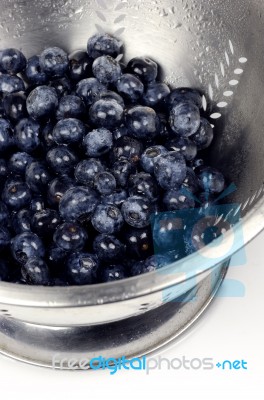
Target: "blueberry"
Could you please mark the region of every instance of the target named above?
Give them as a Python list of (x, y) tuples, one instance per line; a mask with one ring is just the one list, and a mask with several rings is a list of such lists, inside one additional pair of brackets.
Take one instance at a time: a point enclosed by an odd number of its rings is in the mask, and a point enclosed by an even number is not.
[(91, 220), (93, 226), (99, 233), (110, 234), (118, 233), (121, 229), (124, 223), (122, 215), (119, 209), (112, 205), (104, 204), (100, 204), (96, 208)]
[(49, 285), (50, 281), (50, 275), (48, 267), (44, 260), (40, 259), (42, 258), (35, 257), (28, 260), (26, 264), (22, 266), (21, 270), (22, 276), (26, 283), (30, 285), (40, 285), (45, 286)]
[(41, 54), (39, 58), (40, 66), (43, 71), (49, 76), (54, 77), (62, 77), (68, 70), (69, 65), (69, 61), (68, 56), (66, 52), (60, 48), (56, 47), (52, 47), (44, 50)]
[(115, 206), (119, 208), (121, 207), (123, 203), (128, 197), (128, 195), (126, 191), (122, 189), (117, 189), (117, 190), (109, 195), (106, 195), (101, 198), (102, 204), (110, 204)]
[(2, 196), (2, 198), (3, 202), (9, 207), (13, 209), (14, 210), (18, 210), (25, 207), (26, 206), (30, 203), (31, 198), (31, 194), (29, 188), (23, 181), (18, 179), (8, 181), (3, 189)]
[(223, 175), (217, 170), (213, 168), (209, 167), (203, 167), (198, 176), (199, 184), (201, 188), (204, 192), (208, 192), (214, 194), (220, 193), (224, 190), (225, 186), (225, 180)]
[(59, 99), (67, 95), (71, 94), (73, 89), (73, 85), (71, 81), (66, 77), (62, 77), (64, 78), (59, 78), (51, 81), (49, 86), (55, 90)]
[(106, 91), (107, 90), (106, 86), (101, 83), (95, 78), (88, 78), (80, 81), (76, 86), (76, 93), (88, 106), (100, 99), (100, 95)]
[(124, 136), (128, 136), (128, 131), (127, 127), (123, 124), (122, 125), (117, 127), (113, 129), (112, 129), (114, 141), (115, 141), (120, 138)]
[(22, 151), (27, 153), (31, 153), (33, 152), (39, 147), (40, 143), (40, 126), (37, 122), (30, 118), (23, 118), (25, 119), (21, 119), (15, 127), (15, 142), (17, 147)]
[(193, 226), (188, 227), (185, 231), (184, 239), (186, 247), (187, 255), (199, 250), (209, 244), (214, 240), (220, 237), (222, 233), (222, 230), (226, 230), (230, 227), (226, 221), (222, 221), (219, 224), (219, 216), (206, 215), (200, 219), (198, 223)]
[(170, 264), (170, 260), (171, 256), (170, 254), (166, 255), (162, 254), (155, 254), (155, 255), (148, 257), (145, 262), (146, 266), (150, 268), (154, 268), (159, 269), (165, 267)]
[(115, 58), (116, 57), (122, 52), (123, 42), (113, 37), (108, 34), (96, 34), (90, 38), (89, 39), (87, 45), (87, 52), (90, 57), (95, 58), (99, 57), (103, 55), (107, 55), (111, 56)]
[(127, 70), (137, 76), (145, 83), (149, 83), (155, 81), (157, 77), (158, 73), (158, 65), (154, 61), (149, 58), (139, 57), (135, 58), (134, 58), (130, 61), (129, 62), (127, 66)]
[(90, 186), (94, 186), (95, 176), (99, 173), (104, 171), (104, 167), (101, 162), (100, 160), (90, 158), (89, 160), (84, 160), (82, 161), (76, 166), (75, 171), (75, 178), (78, 183), (84, 184)]
[(55, 146), (56, 146), (52, 133), (55, 125), (53, 121), (46, 122), (42, 130), (42, 142), (44, 149), (45, 152)]
[(11, 239), (11, 250), (13, 258), (20, 264), (25, 264), (33, 258), (43, 258), (45, 254), (45, 249), (42, 241), (36, 234), (29, 232), (25, 232), (18, 235)]
[(84, 285), (96, 283), (97, 279), (97, 275), (99, 264), (97, 256), (93, 254), (86, 253), (82, 253), (78, 252), (71, 255), (67, 261), (67, 276), (71, 284), (78, 285)]
[(198, 172), (199, 172), (199, 171), (203, 166), (204, 168), (204, 164), (205, 164), (203, 159), (195, 159), (191, 164), (191, 166), (193, 170), (193, 171)]
[[(0, 184), (1, 184), (6, 181), (7, 178), (9, 174), (9, 170), (6, 160), (0, 158)], [(1, 138), (1, 134), (0, 132), (0, 136)]]
[(116, 188), (117, 185), (115, 177), (110, 173), (108, 172), (102, 172), (98, 174), (97, 174), (95, 178), (95, 187), (100, 194), (104, 195), (108, 195), (114, 192)]
[(13, 143), (13, 131), (10, 122), (4, 119), (0, 119), (0, 152), (3, 152), (7, 150)]
[(69, 189), (74, 186), (73, 185), (73, 181), (69, 178), (63, 175), (58, 178), (56, 178), (50, 182), (48, 186), (47, 199), (50, 206), (54, 207), (58, 207), (61, 200), (63, 196), (67, 191)]
[(78, 162), (78, 159), (75, 153), (71, 150), (66, 147), (66, 146), (61, 145), (56, 147), (55, 147), (48, 151), (46, 158), (47, 162), (56, 174), (69, 174), (73, 171), (75, 166)]
[(39, 56), (35, 55), (28, 59), (27, 64), (25, 71), (26, 78), (31, 84), (36, 85), (45, 85), (48, 81), (48, 77), (46, 73), (41, 69), (40, 64)]
[(176, 152), (168, 152), (167, 154), (161, 155), (157, 159), (154, 166), (154, 173), (157, 180), (159, 184), (162, 188), (166, 190), (176, 188), (180, 186), (183, 182), (186, 177), (187, 171), (186, 163), (184, 157), (180, 153)]
[(13, 76), (5, 74), (1, 74), (0, 77), (0, 92), (5, 93), (12, 93), (21, 92), (25, 91), (25, 87), (24, 83), (22, 79), (16, 76)]
[(0, 225), (6, 225), (8, 221), (9, 217), (9, 212), (7, 207), (6, 204), (1, 201), (0, 202)]
[(121, 77), (122, 71), (119, 63), (115, 59), (108, 55), (104, 55), (95, 59), (92, 67), (94, 76), (98, 79), (98, 81), (104, 84), (107, 84), (114, 83)]
[[(207, 210), (209, 208), (217, 203), (216, 199), (216, 195), (213, 194), (208, 192), (201, 192), (200, 194), (199, 192), (198, 198), (200, 202), (200, 206), (203, 210), (203, 212)], [(216, 209), (217, 211), (217, 208)]]
[(9, 272), (9, 266), (6, 260), (4, 260), (0, 259), (0, 282), (3, 281), (9, 281), (10, 276)]
[(88, 157), (100, 157), (103, 155), (109, 153), (113, 146), (113, 136), (111, 132), (107, 129), (103, 128), (99, 128), (90, 132), (85, 136), (83, 141), (83, 145), (85, 152)]
[(96, 237), (93, 243), (93, 250), (100, 260), (105, 261), (110, 261), (117, 260), (124, 256), (125, 252), (125, 245), (119, 241), (116, 237), (111, 235), (101, 234)]
[(63, 219), (67, 221), (74, 221), (78, 220), (82, 222), (88, 219), (97, 207), (99, 201), (99, 197), (97, 193), (93, 189), (79, 186), (71, 188), (64, 194), (60, 202), (59, 207), (60, 214)]
[(23, 71), (26, 66), (26, 59), (22, 52), (16, 49), (12, 48), (8, 48), (0, 51), (0, 72), (5, 73), (12, 74), (16, 74)]
[(50, 237), (48, 236), (54, 233), (54, 232), (60, 224), (61, 223), (60, 218), (57, 211), (50, 209), (46, 209), (36, 213), (33, 215), (31, 225), (32, 231), (41, 237)]
[(207, 149), (211, 144), (214, 138), (214, 134), (213, 129), (209, 121), (204, 118), (201, 118), (201, 123), (199, 128), (197, 132), (191, 137), (192, 141), (196, 144), (199, 151), (202, 150)]
[(164, 212), (155, 215), (152, 220), (152, 228), (153, 242), (155, 251), (161, 254), (166, 254), (170, 251), (176, 251), (177, 259), (182, 258), (185, 254), (185, 247), (184, 242), (182, 236), (182, 231), (183, 227), (179, 223), (179, 219), (172, 215), (172, 212), (164, 213)]
[(100, 96), (100, 100), (110, 101), (115, 100), (123, 109), (125, 106), (125, 104), (123, 99), (120, 95), (115, 92), (109, 90), (105, 90), (107, 91), (101, 93)]
[(158, 134), (159, 120), (156, 113), (152, 108), (140, 106), (136, 106), (128, 110), (126, 114), (126, 125), (128, 129), (132, 136), (138, 139), (152, 139)]
[(28, 153), (24, 152), (16, 152), (18, 153), (13, 153), (13, 154), (9, 160), (8, 165), (9, 170), (14, 174), (20, 175), (24, 175), (27, 167), (32, 161), (33, 163), (33, 159)]
[(117, 90), (121, 96), (125, 97), (124, 98), (132, 103), (134, 103), (140, 100), (144, 92), (144, 86), (142, 82), (135, 76), (131, 74), (125, 74), (121, 76), (121, 77), (117, 82), (116, 84)]
[(183, 103), (178, 103), (171, 109), (169, 121), (171, 129), (177, 134), (181, 136), (185, 136), (186, 137), (191, 136), (196, 133), (199, 128), (201, 119), (200, 117), (200, 113), (199, 109), (194, 103), (190, 102)]
[(152, 174), (154, 173), (154, 165), (157, 159), (160, 155), (164, 155), (168, 152), (165, 147), (156, 145), (157, 146), (152, 146), (147, 148), (144, 152), (141, 157), (141, 165), (145, 172)]
[(125, 279), (127, 276), (127, 274), (124, 267), (121, 265), (110, 265), (112, 266), (108, 266), (102, 269), (101, 274), (101, 278), (102, 282), (111, 282)]
[(165, 144), (166, 148), (170, 151), (174, 151), (179, 152), (185, 157), (186, 161), (190, 161), (194, 160), (197, 155), (197, 147), (195, 143), (193, 141), (186, 137), (178, 137), (171, 140)]
[(182, 185), (182, 188), (193, 194), (197, 193), (199, 190), (199, 185), (197, 176), (191, 168), (187, 167), (187, 174), (185, 179)]
[(30, 203), (30, 209), (32, 213), (36, 213), (41, 212), (45, 209), (45, 203), (44, 198), (40, 195), (33, 197)]
[(153, 272), (165, 266), (170, 264), (170, 260), (169, 260), (168, 256), (162, 255), (154, 255), (142, 261), (137, 262), (139, 263), (134, 264), (131, 270), (131, 274), (132, 276), (136, 276), (151, 272)]
[(141, 229), (131, 228), (129, 227), (124, 233), (124, 239), (127, 246), (128, 255), (134, 258), (144, 259), (152, 254), (154, 250), (153, 245), (152, 233), (150, 227), (145, 228)]
[[(7, 165), (6, 160), (0, 158), (0, 183), (1, 183), (6, 180), (7, 177), (9, 173), (9, 170)], [(0, 138), (1, 136), (1, 130), (0, 132)], [(1, 125), (1, 121), (0, 123)]]
[(83, 102), (78, 96), (70, 95), (66, 95), (60, 99), (59, 105), (57, 111), (56, 116), (59, 120), (67, 118), (80, 118), (84, 115), (85, 111), (85, 107)]
[(142, 228), (146, 227), (150, 224), (151, 206), (150, 202), (146, 199), (142, 197), (138, 196), (134, 196), (128, 198), (123, 204), (121, 209), (123, 217), (127, 224), (133, 227), (138, 228)]
[(147, 86), (146, 91), (143, 98), (144, 98), (144, 103), (148, 106), (153, 108), (154, 107), (159, 106), (163, 103), (165, 98), (170, 94), (170, 90), (168, 86), (164, 83), (156, 82), (152, 82)]
[(195, 202), (191, 194), (187, 195), (187, 191), (172, 189), (165, 193), (163, 200), (164, 205), (165, 205), (167, 210), (170, 211), (180, 210), (185, 209), (190, 209), (195, 207)]
[(52, 177), (45, 163), (37, 161), (36, 161), (27, 166), (26, 171), (25, 177), (27, 185), (28, 185), (32, 192), (39, 193), (46, 193), (48, 183), (51, 181)]
[(64, 265), (66, 264), (66, 260), (69, 256), (69, 252), (66, 251), (59, 247), (55, 244), (54, 243), (48, 248), (47, 253), (47, 261), (50, 267), (51, 266), (55, 271), (59, 270), (59, 272), (62, 266), (64, 271)]
[(69, 251), (80, 251), (83, 249), (88, 238), (87, 232), (78, 224), (73, 222), (69, 223), (66, 222), (57, 228), (54, 234), (53, 239), (56, 245), (64, 250)]
[(190, 88), (178, 88), (174, 90), (173, 90), (167, 98), (166, 101), (169, 109), (173, 109), (172, 108), (180, 103), (191, 102), (199, 108), (202, 108), (202, 97), (198, 90), (197, 90)]
[(83, 122), (78, 119), (74, 118), (64, 118), (66, 119), (61, 119), (55, 126), (53, 130), (53, 137), (56, 143), (60, 145), (62, 144), (65, 145), (69, 145), (77, 143), (80, 143), (85, 135), (86, 131), (85, 124), (84, 126)]
[(98, 127), (104, 127), (110, 129), (114, 128), (118, 126), (122, 123), (124, 110), (121, 105), (114, 100), (99, 100), (93, 104), (90, 109), (89, 113), (90, 119), (93, 124)]
[(11, 237), (10, 233), (7, 228), (3, 227), (0, 226), (0, 251), (1, 251), (9, 245)]
[(27, 209), (22, 209), (17, 212), (15, 212), (12, 216), (12, 225), (13, 229), (17, 235), (26, 232), (31, 232), (31, 224), (32, 214), (31, 210)]
[(18, 121), (23, 118), (27, 117), (26, 100), (26, 96), (22, 93), (11, 93), (13, 94), (6, 95), (3, 101), (3, 106), (7, 117), (14, 121)]
[(163, 143), (171, 138), (171, 130), (168, 123), (168, 119), (167, 115), (163, 113), (157, 112), (157, 113), (159, 120), (159, 130), (158, 135), (160, 140), (162, 140), (162, 144)]
[(112, 153), (112, 158), (116, 161), (120, 160), (121, 159), (126, 159), (131, 162), (133, 163), (137, 163), (140, 159), (141, 156), (143, 152), (143, 146), (141, 142), (135, 139), (128, 136), (124, 136), (115, 141)]
[(135, 167), (133, 163), (126, 159), (122, 159), (118, 161), (117, 161), (113, 164), (112, 171), (112, 172), (116, 179), (118, 185), (124, 188), (127, 186), (129, 177), (131, 174), (135, 172)]
[(31, 91), (27, 99), (27, 110), (30, 116), (35, 119), (41, 119), (39, 118), (49, 117), (54, 114), (58, 105), (58, 97), (55, 89), (47, 86), (39, 86)]
[(145, 198), (151, 202), (156, 202), (159, 196), (159, 191), (158, 186), (154, 178), (149, 174), (144, 172), (141, 172), (134, 175), (130, 175), (129, 182), (128, 181), (129, 189), (129, 194), (131, 197), (134, 196), (141, 196)]
[(64, 287), (69, 286), (69, 283), (66, 276), (61, 276), (59, 277), (54, 277), (50, 282), (50, 286), (57, 287)]
[(86, 52), (82, 51), (76, 51), (69, 55), (70, 64), (69, 62), (69, 70), (68, 74), (71, 80), (75, 81), (79, 82), (78, 81), (85, 78), (90, 75), (92, 63), (92, 59), (88, 56)]
[(3, 104), (3, 100), (5, 96), (3, 93), (0, 93), (0, 118), (5, 118), (6, 116)]

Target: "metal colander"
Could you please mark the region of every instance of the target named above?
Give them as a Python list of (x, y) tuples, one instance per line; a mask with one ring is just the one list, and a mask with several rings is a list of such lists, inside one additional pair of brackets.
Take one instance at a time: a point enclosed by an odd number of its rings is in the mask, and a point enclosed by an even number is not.
[[(162, 66), (161, 79), (173, 87), (186, 86), (198, 88), (204, 93), (203, 106), (215, 128), (216, 136), (211, 152), (211, 163), (222, 171), (228, 179), (236, 185), (236, 190), (228, 200), (235, 205), (229, 213), (241, 213), (242, 221), (224, 235), (222, 243), (232, 250), (223, 254), (221, 260), (213, 258), (208, 248), (203, 251), (204, 263), (197, 268), (197, 253), (165, 269), (160, 273), (153, 273), (113, 283), (82, 287), (52, 288), (22, 286), (0, 282), (0, 352), (16, 358), (40, 365), (51, 366), (53, 354), (60, 352), (65, 358), (72, 356), (81, 357), (84, 353), (90, 357), (101, 355), (118, 357), (145, 354), (178, 335), (196, 319), (209, 303), (224, 277), (230, 256), (259, 233), (264, 227), (263, 173), (264, 119), (264, 24), (262, 19), (264, 4), (262, 0), (143, 0), (95, 0), (91, 1), (75, 0), (33, 0), (29, 2), (22, 0), (2, 0), (0, 23), (1, 48), (12, 47), (20, 48), (28, 56), (40, 53), (45, 47), (57, 45), (69, 52), (86, 47), (87, 38), (100, 30), (121, 37), (125, 44), (125, 60), (142, 55), (155, 59)], [(243, 229), (243, 242), (233, 243), (234, 233)], [(188, 301), (195, 295), (196, 301)]]

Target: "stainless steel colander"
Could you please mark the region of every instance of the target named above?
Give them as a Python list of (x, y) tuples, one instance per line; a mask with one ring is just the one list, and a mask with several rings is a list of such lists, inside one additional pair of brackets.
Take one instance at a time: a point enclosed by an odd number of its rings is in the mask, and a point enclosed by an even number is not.
[[(228, 201), (238, 205), (229, 212), (241, 213), (242, 221), (224, 235), (221, 260), (214, 258), (209, 247), (203, 250), (204, 263), (198, 262), (200, 255), (195, 254), (158, 272), (114, 283), (82, 287), (57, 288), (27, 287), (0, 282), (0, 351), (15, 358), (40, 365), (51, 366), (53, 354), (60, 353), (62, 357), (100, 356), (129, 356), (144, 354), (160, 346), (180, 333), (198, 317), (210, 302), (224, 277), (230, 256), (259, 233), (264, 227), (264, 200), (263, 196), (264, 100), (264, 2), (260, 0), (149, 0), (140, 1), (124, 0), (31, 0), (1, 0), (0, 28), (1, 48), (12, 47), (21, 48), (27, 56), (40, 53), (47, 46), (58, 45), (69, 52), (86, 47), (87, 38), (100, 30), (121, 37), (125, 44), (125, 60), (142, 55), (151, 57), (163, 66), (162, 79), (173, 87), (186, 86), (199, 88), (204, 92), (203, 105), (217, 131), (211, 158), (212, 164), (219, 168), (238, 188)], [(243, 229), (243, 241), (234, 241), (235, 233)], [(195, 296), (196, 301), (189, 301)]]

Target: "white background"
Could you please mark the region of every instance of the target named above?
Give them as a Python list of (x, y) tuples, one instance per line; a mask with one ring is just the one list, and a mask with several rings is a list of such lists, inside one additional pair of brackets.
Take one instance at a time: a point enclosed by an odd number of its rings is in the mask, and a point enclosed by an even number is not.
[(160, 354), (165, 357), (172, 358), (180, 358), (184, 355), (190, 359), (196, 358), (213, 357), (216, 361), (243, 359), (248, 362), (248, 370), (226, 371), (215, 369), (208, 371), (192, 371), (182, 370), (178, 371), (165, 369), (152, 371), (147, 377), (145, 371), (123, 371), (111, 376), (108, 371), (89, 371), (75, 372), (55, 371), (31, 366), (0, 356), (1, 381), (0, 388), (1, 398), (16, 399), (25, 398), (29, 400), (34, 399), (103, 399), (135, 398), (142, 399), (157, 398), (162, 399), (169, 398), (177, 400), (192, 399), (212, 400), (219, 399), (242, 399), (253, 400), (264, 399), (264, 368), (263, 364), (264, 352), (264, 280), (263, 253), (264, 233), (246, 248), (247, 258), (247, 264), (243, 266), (233, 267), (229, 270), (228, 278), (238, 279), (243, 282), (246, 288), (246, 294), (244, 298), (234, 298), (218, 297), (198, 323), (185, 334), (181, 339), (164, 349)]

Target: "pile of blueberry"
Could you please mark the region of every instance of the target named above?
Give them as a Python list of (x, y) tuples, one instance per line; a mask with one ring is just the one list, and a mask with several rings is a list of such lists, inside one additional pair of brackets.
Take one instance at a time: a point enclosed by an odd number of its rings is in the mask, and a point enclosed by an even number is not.
[[(27, 59), (18, 49), (7, 49), (0, 52), (0, 280), (12, 282), (40, 285), (77, 285), (113, 281), (155, 270), (170, 262), (170, 254), (154, 255), (151, 216), (156, 213), (195, 207), (195, 198), (202, 203), (211, 202), (225, 187), (224, 175), (205, 164), (204, 151), (211, 145), (214, 135), (210, 124), (203, 116), (201, 95), (197, 90), (183, 88), (172, 90), (164, 83), (158, 81), (158, 64), (149, 58), (134, 58), (125, 65), (121, 62), (122, 41), (107, 34), (96, 34), (88, 40), (87, 52), (79, 51), (69, 55), (58, 47), (47, 48), (39, 55)], [(173, 243), (171, 251), (178, 245)]]

